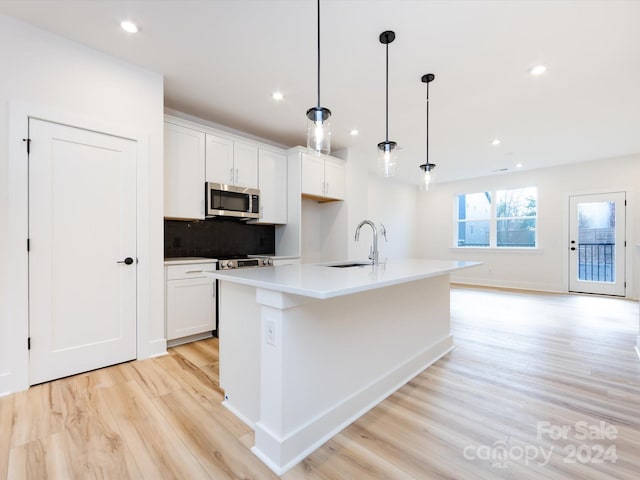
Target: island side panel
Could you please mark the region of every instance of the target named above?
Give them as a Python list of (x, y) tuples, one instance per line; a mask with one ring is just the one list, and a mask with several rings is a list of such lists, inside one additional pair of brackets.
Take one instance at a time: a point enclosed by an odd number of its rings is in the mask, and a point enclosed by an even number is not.
[(223, 405), (253, 429), (259, 417), (260, 365), (260, 323), (261, 307), (256, 302), (256, 288), (225, 281), (219, 281), (219, 367), (220, 387), (226, 392)]
[[(453, 344), (450, 329), (449, 274), (321, 301), (295, 303), (301, 298), (281, 293), (281, 306), (274, 304), (262, 306), (261, 375), (260, 413), (256, 428), (255, 453), (277, 473), (281, 474), (350, 423), (377, 404), (451, 349)], [(275, 327), (273, 343), (266, 343), (264, 331)]]

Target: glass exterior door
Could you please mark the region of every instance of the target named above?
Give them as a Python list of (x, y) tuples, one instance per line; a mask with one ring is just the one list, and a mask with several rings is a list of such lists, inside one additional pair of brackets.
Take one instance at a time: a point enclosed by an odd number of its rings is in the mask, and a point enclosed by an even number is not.
[(569, 291), (588, 293), (625, 296), (625, 216), (626, 196), (624, 192), (575, 196), (570, 196), (569, 280)]

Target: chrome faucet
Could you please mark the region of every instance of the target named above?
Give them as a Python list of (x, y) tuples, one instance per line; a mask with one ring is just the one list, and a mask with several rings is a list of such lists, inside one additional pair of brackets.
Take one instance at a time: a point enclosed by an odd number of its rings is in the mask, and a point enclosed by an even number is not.
[[(355, 241), (359, 241), (359, 236), (361, 227), (366, 224), (372, 227), (373, 235), (373, 245), (370, 249), (370, 253), (368, 258), (371, 260), (373, 265), (378, 265), (378, 257), (377, 234), (377, 229), (375, 225), (372, 221), (368, 220), (364, 220), (356, 227), (355, 237)], [(386, 238), (386, 231), (385, 236)]]

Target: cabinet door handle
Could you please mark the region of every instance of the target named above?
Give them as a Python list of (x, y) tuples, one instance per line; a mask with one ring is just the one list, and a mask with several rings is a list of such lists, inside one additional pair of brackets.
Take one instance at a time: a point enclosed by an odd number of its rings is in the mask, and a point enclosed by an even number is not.
[(329, 192), (329, 182), (326, 182), (326, 190), (325, 194), (327, 194), (328, 196)]
[(239, 185), (238, 179), (239, 177), (239, 170), (240, 169), (236, 168), (235, 185)]
[(232, 166), (230, 169), (230, 183), (233, 184), (234, 182), (234, 169)]
[(201, 273), (204, 271), (202, 270), (192, 270), (184, 272), (187, 274), (197, 273)]

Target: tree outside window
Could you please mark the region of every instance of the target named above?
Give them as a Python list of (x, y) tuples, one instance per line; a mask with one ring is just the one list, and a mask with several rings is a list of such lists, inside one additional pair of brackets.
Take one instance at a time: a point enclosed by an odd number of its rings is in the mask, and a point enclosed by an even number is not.
[(494, 192), (485, 192), (457, 195), (456, 200), (457, 224), (457, 247), (487, 247), (496, 246), (500, 248), (535, 248), (537, 243), (536, 227), (537, 221), (537, 187), (526, 187), (517, 189), (501, 190)]
[(537, 193), (537, 187), (528, 187), (519, 189), (496, 191), (497, 247), (536, 247)]

